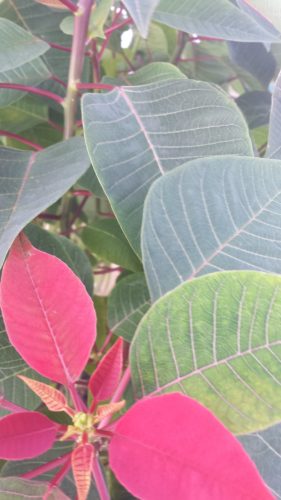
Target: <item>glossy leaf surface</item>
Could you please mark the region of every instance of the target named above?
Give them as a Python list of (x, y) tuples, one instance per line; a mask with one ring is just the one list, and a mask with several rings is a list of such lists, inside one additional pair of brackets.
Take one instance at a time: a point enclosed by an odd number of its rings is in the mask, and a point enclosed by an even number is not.
[(142, 231), (142, 252), (146, 277), (153, 301), (186, 280), (205, 274), (223, 270), (244, 269), (281, 273), (280, 246), (280, 233), (281, 163), (273, 160), (226, 157), (195, 160), (185, 165), (154, 183), (146, 200)]
[(22, 412), (8, 415), (0, 419), (0, 458), (8, 460), (15, 460), (32, 458), (48, 450), (52, 446), (57, 434), (57, 425), (42, 414), (35, 412)]
[(89, 383), (89, 388), (91, 391), (95, 402), (108, 400), (113, 394), (117, 386), (121, 376), (123, 364), (123, 340), (119, 338), (104, 356), (91, 376)]
[(146, 399), (135, 404), (118, 422), (109, 449), (110, 465), (120, 482), (135, 496), (149, 500), (159, 498), (166, 500), (173, 498), (188, 498), (198, 498), (240, 500), (247, 498), (253, 500), (264, 500), (273, 498), (260, 478), (255, 467), (249, 459), (238, 442), (209, 411), (192, 399), (179, 394), (169, 394), (161, 397)]
[(83, 118), (87, 148), (95, 170), (122, 228), (134, 249), (140, 253), (139, 242), (143, 203), (149, 187), (156, 179), (184, 162), (198, 157), (227, 154), (252, 156), (252, 150), (246, 125), (240, 112), (226, 94), (208, 84), (187, 79), (132, 87), (120, 87), (106, 94), (87, 94), (83, 99)]
[[(68, 385), (78, 379), (87, 361), (96, 336), (96, 318), (92, 302), (83, 285), (73, 272), (61, 261), (55, 257), (40, 251), (33, 247), (24, 235), (20, 235), (13, 245), (2, 272), (1, 289), (1, 304), (3, 316), (9, 338), (11, 342), (26, 362), (39, 373), (57, 382)], [(21, 287), (17, 286), (20, 279)]]
[(185, 283), (160, 299), (153, 305), (140, 323), (131, 346), (130, 361), (133, 385), (137, 397), (165, 392), (180, 391), (195, 398), (211, 410), (231, 430), (236, 433), (244, 433), (256, 431), (278, 422), (281, 417), (281, 393), (280, 354), (281, 338), (279, 325), (281, 312), (281, 277), (263, 273), (237, 272), (216, 273)]
[(88, 168), (89, 162), (85, 148), (83, 139), (75, 138), (58, 144), (37, 153), (25, 152), (12, 149), (0, 148), (0, 157), (1, 161), (0, 174), (0, 264), (2, 264), (8, 249), (20, 230), (43, 210), (60, 198)]

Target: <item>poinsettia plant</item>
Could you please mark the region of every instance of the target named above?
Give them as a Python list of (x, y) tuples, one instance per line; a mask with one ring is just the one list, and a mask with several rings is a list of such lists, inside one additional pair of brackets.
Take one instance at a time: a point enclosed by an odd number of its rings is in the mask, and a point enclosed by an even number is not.
[(0, 497), (61, 499), (68, 498), (149, 498), (281, 498), (281, 261), (280, 257), (281, 229), (281, 72), (281, 2), (269, 0), (12, 0), (0, 1), (0, 239), (1, 292), (0, 347)]
[(60, 260), (33, 247), (25, 235), (21, 234), (14, 243), (3, 269), (1, 284), (1, 308), (9, 339), (19, 353), (34, 370), (59, 385), (61, 390), (45, 382), (20, 375), (21, 380), (38, 395), (45, 407), (52, 412), (64, 412), (71, 420), (69, 425), (59, 424), (38, 411), (27, 411), (2, 399), (2, 405), (13, 412), (0, 420), (0, 457), (6, 460), (22, 460), (36, 457), (51, 448), (56, 440), (71, 440), (74, 446), (70, 452), (22, 476), (26, 478), (35, 477), (44, 471), (60, 466), (59, 470), (53, 477), (45, 494), (44, 499), (59, 485), (71, 467), (79, 500), (87, 500), (92, 476), (100, 498), (104, 500), (110, 498), (105, 477), (98, 458), (105, 448), (108, 452), (110, 467), (124, 486), (140, 498), (183, 498), (187, 495), (191, 498), (253, 498), (268, 499), (272, 497), (255, 468), (238, 442), (209, 411), (190, 398), (176, 393), (141, 400), (135, 404), (120, 418), (111, 422), (111, 418), (126, 406), (122, 396), (129, 379), (129, 368), (123, 369), (123, 339), (117, 340), (100, 361), (89, 379), (87, 386), (93, 400), (87, 407), (88, 395), (82, 398), (74, 384), (79, 381), (96, 338), (96, 317), (93, 304), (84, 286), (71, 270)]

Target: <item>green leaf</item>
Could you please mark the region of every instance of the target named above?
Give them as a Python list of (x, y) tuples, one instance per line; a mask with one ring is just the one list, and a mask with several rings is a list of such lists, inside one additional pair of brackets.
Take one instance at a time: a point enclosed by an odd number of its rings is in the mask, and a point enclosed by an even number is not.
[(227, 95), (210, 84), (183, 79), (135, 87), (124, 87), (118, 88), (107, 94), (87, 94), (83, 99), (83, 118), (87, 148), (93, 165), (100, 182), (125, 233), (136, 252), (140, 253), (140, 231), (144, 199), (150, 186), (155, 179), (187, 161), (198, 157), (227, 154), (242, 155), (252, 155), (252, 148), (247, 126), (241, 113)]
[(161, 23), (166, 24), (184, 32), (236, 41), (247, 41), (251, 42), (258, 41), (275, 41), (280, 37), (279, 33), (267, 26), (267, 29), (259, 25), (248, 15), (240, 10), (228, 0), (217, 0), (210, 3), (210, 0), (177, 0), (172, 1), (168, 0), (161, 0), (154, 13), (153, 18)]
[(46, 104), (29, 95), (21, 99), (17, 102), (7, 107), (0, 109), (0, 128), (10, 132), (19, 133), (36, 125), (43, 122), (47, 122), (48, 118), (48, 108)]
[(124, 4), (134, 21), (142, 37), (146, 38), (148, 34), (148, 31), (151, 18), (155, 9), (159, 3), (159, 0), (124, 0)]
[[(0, 391), (6, 399), (18, 405), (31, 410), (37, 408), (41, 401), (17, 376), (18, 375), (24, 375), (30, 378), (40, 380), (44, 380), (40, 375), (31, 369), (17, 353), (10, 343), (4, 329), (2, 318), (0, 318)], [(0, 416), (6, 415), (7, 411), (0, 407)]]
[(138, 271), (142, 269), (141, 263), (129, 244), (117, 221), (113, 219), (103, 219), (96, 222), (94, 226), (89, 226), (83, 229), (81, 237), (88, 249), (101, 260), (116, 264), (126, 269), (134, 271)]
[(134, 336), (137, 326), (145, 313), (146, 313), (150, 306), (150, 300), (149, 293), (143, 273), (137, 273), (128, 276), (120, 280), (113, 289), (108, 301), (108, 321), (110, 330), (116, 335), (123, 337), (126, 341), (130, 342)]
[(9, 19), (0, 18), (0, 64), (1, 72), (8, 71), (22, 66), (26, 63), (30, 62), (42, 55), (49, 49), (49, 45), (40, 39), (35, 37), (27, 31), (24, 30), (19, 26), (8, 20)]
[(281, 474), (281, 424), (279, 423), (262, 431), (246, 435), (240, 437), (239, 440), (248, 454), (255, 463), (261, 475), (266, 483), (270, 488), (274, 497), (280, 499), (281, 497), (281, 484), (280, 480)]
[(236, 101), (237, 104), (243, 113), (248, 123), (250, 129), (252, 129), (265, 125), (269, 123), (270, 110), (272, 97), (270, 92), (266, 91), (252, 91), (250, 92), (246, 92), (237, 98)]
[(187, 394), (205, 405), (234, 433), (246, 433), (256, 431), (278, 422), (281, 417), (281, 374), (280, 370), (281, 350), (281, 333), (280, 328), (281, 306), (281, 276), (252, 272), (237, 272), (217, 273), (203, 277), (181, 285), (157, 301), (141, 321), (131, 346), (130, 359), (133, 386), (137, 397), (177, 391)]
[(131, 85), (144, 85), (152, 83), (161, 82), (167, 80), (171, 80), (186, 79), (186, 76), (175, 66), (169, 63), (165, 62), (155, 62), (146, 65), (138, 70), (133, 74), (128, 76), (127, 79)]
[(66, 263), (82, 281), (91, 296), (93, 292), (93, 274), (92, 267), (88, 258), (84, 252), (79, 247), (66, 237), (48, 232), (33, 224), (31, 224), (25, 228), (24, 232), (28, 237), (33, 245), (37, 248), (50, 254), (54, 255)]
[(47, 492), (49, 500), (65, 500), (69, 499), (60, 489), (56, 487), (49, 493), (48, 494), (49, 484), (47, 483), (43, 483), (39, 481), (24, 479), (13, 477), (7, 478), (0, 478), (0, 493), (3, 499), (23, 500), (27, 498), (31, 498), (35, 500), (41, 500)]
[(242, 0), (242, 4), (243, 2), (253, 8), (257, 11), (263, 16), (264, 16), (266, 20), (273, 24), (277, 30), (281, 31), (281, 7), (280, 2), (265, 0)]
[(279, 234), (280, 229), (281, 173), (281, 162), (255, 158), (238, 158), (229, 156), (196, 160), (180, 167), (155, 183), (148, 194), (144, 212), (142, 234), (142, 253), (145, 272), (152, 299), (154, 300), (184, 281), (208, 273), (225, 270), (244, 269), (281, 273), (280, 245), (281, 241)]
[(0, 211), (0, 262), (2, 263), (10, 246), (20, 230), (43, 210), (60, 198), (78, 179), (86, 170), (89, 165), (88, 157), (85, 148), (83, 139), (79, 137), (57, 144), (37, 153), (26, 152), (13, 149), (0, 148), (1, 165), (0, 170), (0, 198), (1, 202)]
[(89, 37), (94, 38), (105, 38), (104, 33), (104, 26), (106, 22), (110, 12), (113, 0), (100, 0), (97, 5), (93, 8), (90, 18), (89, 23), (88, 34), (89, 32)]
[(83, 176), (79, 179), (78, 183), (81, 187), (90, 191), (94, 194), (99, 198), (105, 198), (105, 194), (94, 171), (92, 167), (89, 167), (89, 168)]
[(62, 20), (60, 24), (60, 28), (63, 33), (67, 35), (73, 35), (74, 27), (74, 18), (72, 15), (68, 15), (70, 16), (67, 16)]

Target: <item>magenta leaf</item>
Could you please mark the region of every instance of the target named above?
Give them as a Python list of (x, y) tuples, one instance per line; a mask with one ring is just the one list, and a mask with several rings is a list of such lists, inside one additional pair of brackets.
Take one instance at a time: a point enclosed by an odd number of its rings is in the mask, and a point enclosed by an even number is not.
[(148, 500), (188, 499), (267, 500), (273, 498), (260, 477), (254, 465), (248, 457), (235, 437), (205, 408), (189, 397), (174, 393), (142, 400), (135, 404), (117, 423), (109, 450), (111, 468), (120, 482), (135, 496)]
[(96, 316), (92, 302), (84, 286), (74, 273), (61, 261), (57, 258), (33, 247), (27, 238), (21, 233), (14, 243), (3, 269), (1, 284), (1, 306), (4, 321), (10, 341), (22, 357), (31, 367), (44, 376), (63, 384), (69, 385), (78, 379), (87, 361), (96, 336)]
[(113, 394), (117, 386), (121, 376), (123, 363), (123, 339), (119, 338), (102, 359), (91, 377), (89, 383), (89, 387), (93, 395), (95, 403), (109, 399)]
[(58, 427), (56, 423), (52, 421), (44, 415), (37, 412), (27, 412), (11, 414), (4, 417), (0, 420), (0, 458), (7, 460), (21, 460), (35, 457), (43, 453), (52, 447), (56, 437)]

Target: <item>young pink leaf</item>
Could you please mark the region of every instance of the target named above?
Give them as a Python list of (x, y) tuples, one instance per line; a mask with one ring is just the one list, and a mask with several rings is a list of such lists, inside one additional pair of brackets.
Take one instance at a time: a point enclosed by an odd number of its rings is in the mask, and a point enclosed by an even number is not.
[(92, 302), (84, 286), (74, 273), (61, 261), (57, 258), (33, 247), (27, 238), (22, 233), (14, 242), (3, 269), (1, 284), (1, 305), (3, 317), (10, 341), (22, 357), (31, 367), (44, 376), (63, 384), (70, 384), (78, 379), (87, 361), (96, 336), (96, 317)]
[(91, 474), (94, 456), (94, 450), (92, 445), (88, 443), (77, 446), (72, 453), (72, 468), (76, 486), (78, 495), (78, 500), (86, 500), (87, 498), (91, 483)]
[(91, 377), (89, 383), (89, 387), (93, 395), (95, 403), (109, 399), (113, 394), (117, 386), (121, 376), (123, 361), (123, 339), (119, 338), (102, 359)]
[(56, 423), (52, 421), (44, 415), (37, 412), (27, 412), (11, 414), (4, 417), (0, 420), (0, 458), (7, 460), (21, 460), (35, 457), (43, 453), (52, 447), (56, 437), (58, 427)]
[(52, 387), (48, 385), (33, 379), (23, 376), (18, 376), (32, 391), (36, 393), (39, 398), (40, 398), (50, 411), (59, 412), (63, 411), (72, 417), (74, 415), (74, 411), (69, 407), (66, 399), (64, 395), (59, 391)]
[(273, 498), (260, 477), (255, 467), (233, 435), (205, 408), (189, 397), (175, 393), (142, 400), (135, 404), (117, 423), (109, 449), (110, 465), (118, 480), (135, 496), (149, 500), (169, 500), (173, 498), (184, 499), (202, 499), (215, 500), (219, 499), (236, 500), (268, 500)]

